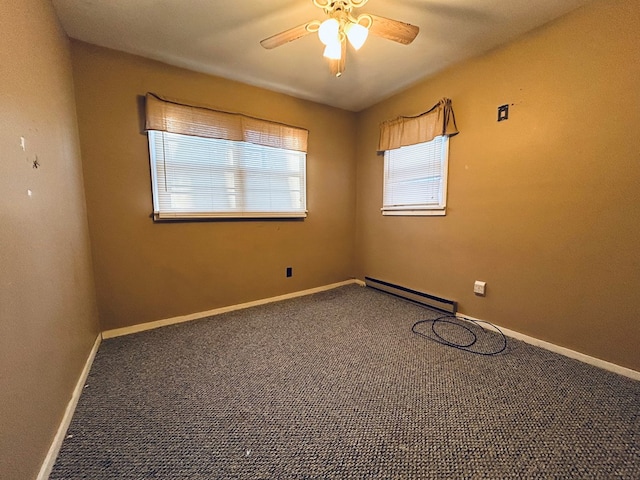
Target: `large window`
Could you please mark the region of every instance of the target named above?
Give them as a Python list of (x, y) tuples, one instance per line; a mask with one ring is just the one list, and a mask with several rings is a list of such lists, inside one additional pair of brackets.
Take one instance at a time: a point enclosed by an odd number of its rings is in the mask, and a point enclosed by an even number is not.
[(270, 147), (243, 142), (206, 138), (156, 131), (148, 131), (152, 171), (154, 213), (157, 219), (169, 218), (244, 217), (273, 217), (306, 216), (306, 179), (305, 175), (306, 153)]
[(249, 117), (166, 101), (152, 94), (147, 94), (147, 125), (152, 181), (154, 216), (155, 220), (170, 219), (233, 217), (257, 218), (262, 217), (306, 217), (306, 151), (307, 131), (301, 129)]
[(384, 151), (383, 215), (444, 215), (446, 211), (446, 201), (448, 158), (448, 136), (439, 136), (431, 141)]

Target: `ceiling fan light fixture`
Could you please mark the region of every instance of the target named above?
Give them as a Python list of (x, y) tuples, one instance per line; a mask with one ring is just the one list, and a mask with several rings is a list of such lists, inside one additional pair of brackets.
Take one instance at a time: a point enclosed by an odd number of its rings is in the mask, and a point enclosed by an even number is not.
[(348, 39), (350, 43), (356, 51), (360, 49), (364, 44), (368, 37), (369, 30), (362, 25), (355, 23), (350, 23), (346, 25), (345, 30)]
[(322, 43), (328, 46), (333, 43), (337, 41), (339, 37), (339, 31), (340, 25), (338, 21), (333, 18), (329, 18), (320, 24), (318, 31), (319, 38)]
[(369, 0), (312, 0), (315, 6), (321, 8), (328, 17), (323, 21), (313, 20), (281, 32), (264, 39), (260, 43), (265, 49), (272, 49), (307, 35), (317, 32), (319, 40), (325, 45), (323, 56), (329, 59), (331, 73), (338, 77), (344, 72), (347, 53), (347, 41), (357, 52), (367, 40), (369, 32), (373, 35), (407, 45), (413, 41), (419, 32), (419, 27), (400, 21), (365, 13), (356, 16), (353, 10), (364, 6)]
[(326, 46), (324, 52), (324, 57), (335, 60), (340, 60), (342, 55), (342, 47), (341, 42), (335, 40), (327, 45)]

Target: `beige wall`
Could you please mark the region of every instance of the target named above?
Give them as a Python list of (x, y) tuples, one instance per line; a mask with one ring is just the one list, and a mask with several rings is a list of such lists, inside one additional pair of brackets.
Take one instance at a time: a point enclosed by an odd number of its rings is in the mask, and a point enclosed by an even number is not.
[[(640, 44), (640, 11), (636, 0), (597, 1), (494, 52), (459, 65), (359, 114), (357, 197), (357, 276), (368, 275), (456, 300), (463, 313), (627, 367), (640, 370), (640, 140)], [(375, 152), (379, 122), (399, 115), (410, 115), (429, 108), (444, 96), (452, 98), (460, 133), (450, 141), (448, 209), (447, 217), (384, 217), (380, 214), (383, 161)], [(488, 287), (486, 298), (473, 296), (473, 280), (486, 280)], [(509, 121), (497, 123), (497, 106), (512, 103)]]
[[(0, 54), (0, 335), (0, 478), (15, 479), (35, 478), (98, 331), (98, 309), (104, 330), (245, 302), (368, 275), (458, 300), (462, 312), (639, 371), (640, 253), (640, 135), (640, 51), (637, 44), (640, 16), (636, 0), (598, 1), (485, 56), (465, 62), (357, 115), (252, 87), (77, 42), (70, 47), (47, 0), (6, 0), (0, 4), (1, 33)], [(308, 218), (303, 221), (244, 221), (153, 223), (146, 138), (140, 131), (138, 96), (148, 91), (309, 128)], [(444, 96), (452, 97), (461, 133), (450, 144), (449, 207), (447, 217), (413, 218), (381, 216), (382, 159), (375, 154), (378, 122), (400, 114), (416, 114)], [(489, 282), (486, 298), (474, 297), (471, 286), (476, 278)], [(496, 106), (512, 103), (509, 121), (496, 123)], [(76, 102), (83, 158), (81, 165), (76, 114)], [(294, 277), (285, 279), (286, 266), (294, 267)], [(25, 137), (26, 152), (20, 146), (20, 136)]]
[[(0, 477), (4, 480), (23, 480), (35, 477), (50, 445), (84, 364), (98, 333), (97, 313), (91, 265), (68, 40), (59, 27), (49, 0), (3, 0), (0, 4), (0, 381)], [(26, 152), (20, 146), (20, 136), (25, 138)], [(32, 168), (37, 155), (40, 168)]]
[[(134, 56), (73, 41), (72, 52), (88, 211), (100, 317), (105, 330), (197, 312), (302, 290), (345, 280), (353, 275), (353, 242), (355, 234), (355, 114), (305, 101), (227, 80), (193, 72)], [(147, 137), (141, 133), (137, 98), (149, 91), (170, 97), (307, 128), (310, 132), (307, 162), (309, 216), (303, 221), (216, 221), (173, 223), (154, 223), (151, 219), (152, 205)], [(285, 278), (285, 268), (293, 266), (293, 277)]]

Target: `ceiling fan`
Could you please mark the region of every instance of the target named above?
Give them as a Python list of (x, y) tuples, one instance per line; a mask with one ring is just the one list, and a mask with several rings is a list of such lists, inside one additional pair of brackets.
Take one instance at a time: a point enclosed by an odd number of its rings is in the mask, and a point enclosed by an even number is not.
[(403, 22), (371, 14), (362, 14), (354, 16), (353, 10), (364, 6), (369, 0), (312, 0), (314, 5), (324, 10), (328, 17), (325, 21), (313, 20), (306, 23), (281, 32), (265, 39), (260, 42), (264, 48), (271, 49), (300, 38), (308, 34), (317, 32), (321, 42), (325, 45), (324, 56), (329, 59), (331, 71), (336, 77), (340, 77), (345, 69), (345, 63), (347, 40), (356, 51), (363, 45), (370, 33), (377, 36), (407, 45), (413, 41), (419, 32), (419, 27)]

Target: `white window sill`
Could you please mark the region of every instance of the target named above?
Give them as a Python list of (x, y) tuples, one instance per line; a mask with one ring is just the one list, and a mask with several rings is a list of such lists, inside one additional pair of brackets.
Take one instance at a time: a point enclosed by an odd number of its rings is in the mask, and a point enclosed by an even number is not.
[(221, 212), (207, 213), (173, 212), (154, 212), (153, 216), (155, 221), (174, 220), (190, 220), (213, 219), (257, 219), (270, 218), (274, 219), (297, 218), (303, 218), (307, 217), (307, 211), (302, 212), (231, 212), (223, 213)]
[(446, 216), (446, 209), (422, 210), (384, 210), (383, 208), (382, 212), (383, 216)]

